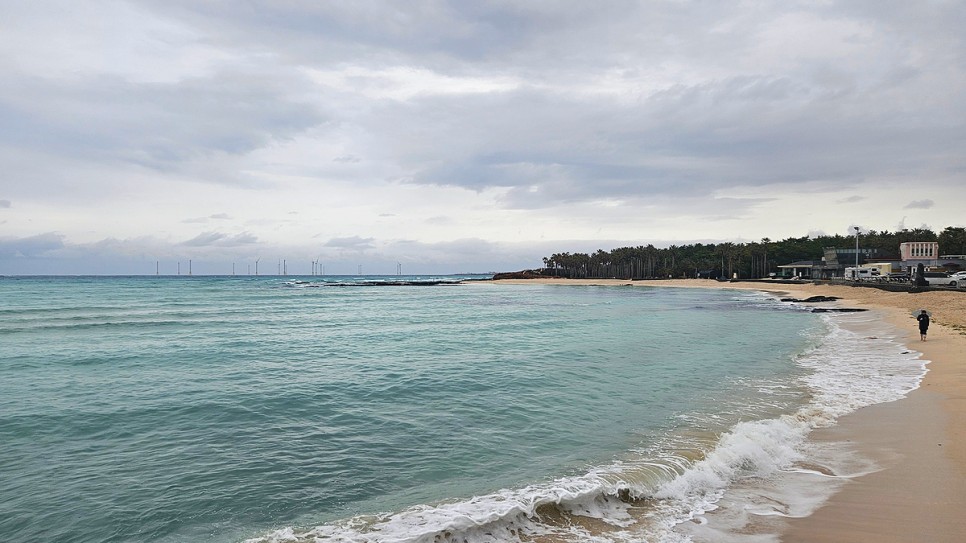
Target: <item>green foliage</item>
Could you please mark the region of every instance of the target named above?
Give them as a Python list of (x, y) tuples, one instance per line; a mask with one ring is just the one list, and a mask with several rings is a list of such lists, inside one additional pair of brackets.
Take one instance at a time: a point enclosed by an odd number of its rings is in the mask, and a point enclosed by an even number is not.
[(940, 249), (943, 254), (951, 254), (962, 255), (966, 254), (966, 228), (960, 227), (947, 227), (939, 234), (938, 238)]
[[(764, 238), (759, 242), (746, 243), (694, 244), (657, 249), (653, 245), (617, 248), (610, 251), (599, 250), (591, 255), (583, 253), (558, 253), (542, 259), (546, 268), (554, 275), (575, 278), (614, 278), (693, 277), (699, 273), (711, 273), (713, 277), (732, 277), (736, 272), (740, 278), (760, 278), (778, 270), (777, 266), (799, 261), (821, 259), (825, 247), (848, 248), (854, 246), (855, 237), (835, 235), (811, 237), (807, 236), (776, 241)], [(938, 236), (929, 229), (906, 229), (895, 232), (872, 230), (860, 236), (861, 248), (877, 249), (882, 258), (898, 259), (900, 243), (912, 241), (939, 241), (942, 254), (966, 254), (966, 228), (948, 227)]]

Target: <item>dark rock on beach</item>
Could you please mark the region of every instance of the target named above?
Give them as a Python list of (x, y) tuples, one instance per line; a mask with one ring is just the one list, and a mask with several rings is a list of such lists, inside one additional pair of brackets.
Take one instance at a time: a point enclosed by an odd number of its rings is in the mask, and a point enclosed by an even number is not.
[[(806, 303), (812, 303), (833, 302), (841, 299), (839, 297), (829, 296), (813, 296), (804, 299), (792, 298), (781, 298), (781, 301), (785, 302)], [(810, 308), (811, 312), (821, 313), (832, 312), (857, 312), (868, 311), (868, 309), (860, 308)]]
[(791, 298), (782, 298), (781, 301), (785, 302), (808, 303), (815, 303), (836, 301), (840, 299), (840, 298), (832, 296), (814, 296), (807, 298), (803, 299)]

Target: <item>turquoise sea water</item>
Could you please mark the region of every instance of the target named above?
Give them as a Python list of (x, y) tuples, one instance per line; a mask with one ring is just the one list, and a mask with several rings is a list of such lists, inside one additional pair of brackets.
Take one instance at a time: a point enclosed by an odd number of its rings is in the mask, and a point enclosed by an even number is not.
[[(0, 278), (0, 532), (6, 540), (76, 542), (112, 541), (503, 541), (543, 534), (560, 538), (670, 541), (679, 522), (709, 508), (735, 480), (794, 463), (803, 430), (794, 424), (779, 428), (772, 423), (819, 404), (828, 418), (848, 411), (866, 376), (856, 376), (842, 398), (835, 396), (841, 377), (821, 377), (835, 357), (823, 352), (844, 333), (833, 320), (754, 292), (662, 288), (516, 285), (484, 283), (384, 286), (342, 278), (212, 277)], [(890, 344), (886, 355), (909, 367), (908, 378), (885, 386), (897, 395), (914, 386), (922, 369)], [(580, 521), (599, 519), (611, 532)], [(888, 399), (873, 391), (867, 403)], [(724, 436), (746, 439), (730, 445)]]

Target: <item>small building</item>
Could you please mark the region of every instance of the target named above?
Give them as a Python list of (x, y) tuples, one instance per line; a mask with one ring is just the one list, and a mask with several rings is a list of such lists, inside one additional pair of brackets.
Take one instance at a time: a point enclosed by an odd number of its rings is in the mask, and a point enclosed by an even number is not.
[(836, 276), (841, 276), (845, 268), (847, 267), (865, 264), (869, 259), (878, 259), (883, 257), (878, 249), (866, 248), (842, 248), (826, 247), (823, 254), (826, 267), (836, 269)]
[(873, 259), (888, 259), (878, 249), (870, 248), (844, 248), (826, 247), (823, 251), (822, 267), (820, 276), (813, 275), (814, 278), (828, 279), (845, 276), (845, 268), (850, 267), (862, 266)]
[(798, 277), (804, 279), (822, 279), (824, 276), (824, 262), (820, 260), (806, 260), (794, 262), (789, 264), (776, 266), (781, 270), (779, 276), (785, 278)]

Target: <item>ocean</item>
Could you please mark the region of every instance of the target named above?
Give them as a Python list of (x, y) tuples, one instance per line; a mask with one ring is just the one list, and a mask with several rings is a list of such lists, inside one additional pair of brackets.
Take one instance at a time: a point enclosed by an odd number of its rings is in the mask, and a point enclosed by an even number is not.
[(919, 385), (926, 364), (869, 313), (811, 313), (807, 307), (754, 291), (557, 285), (508, 285), (472, 277), (175, 277), (5, 277), (0, 286), (0, 540), (23, 542), (350, 542), (645, 541), (649, 542), (778, 541), (767, 529), (770, 518), (808, 515), (848, 478), (877, 468), (844, 445), (811, 443), (807, 434), (861, 407), (900, 398)]

